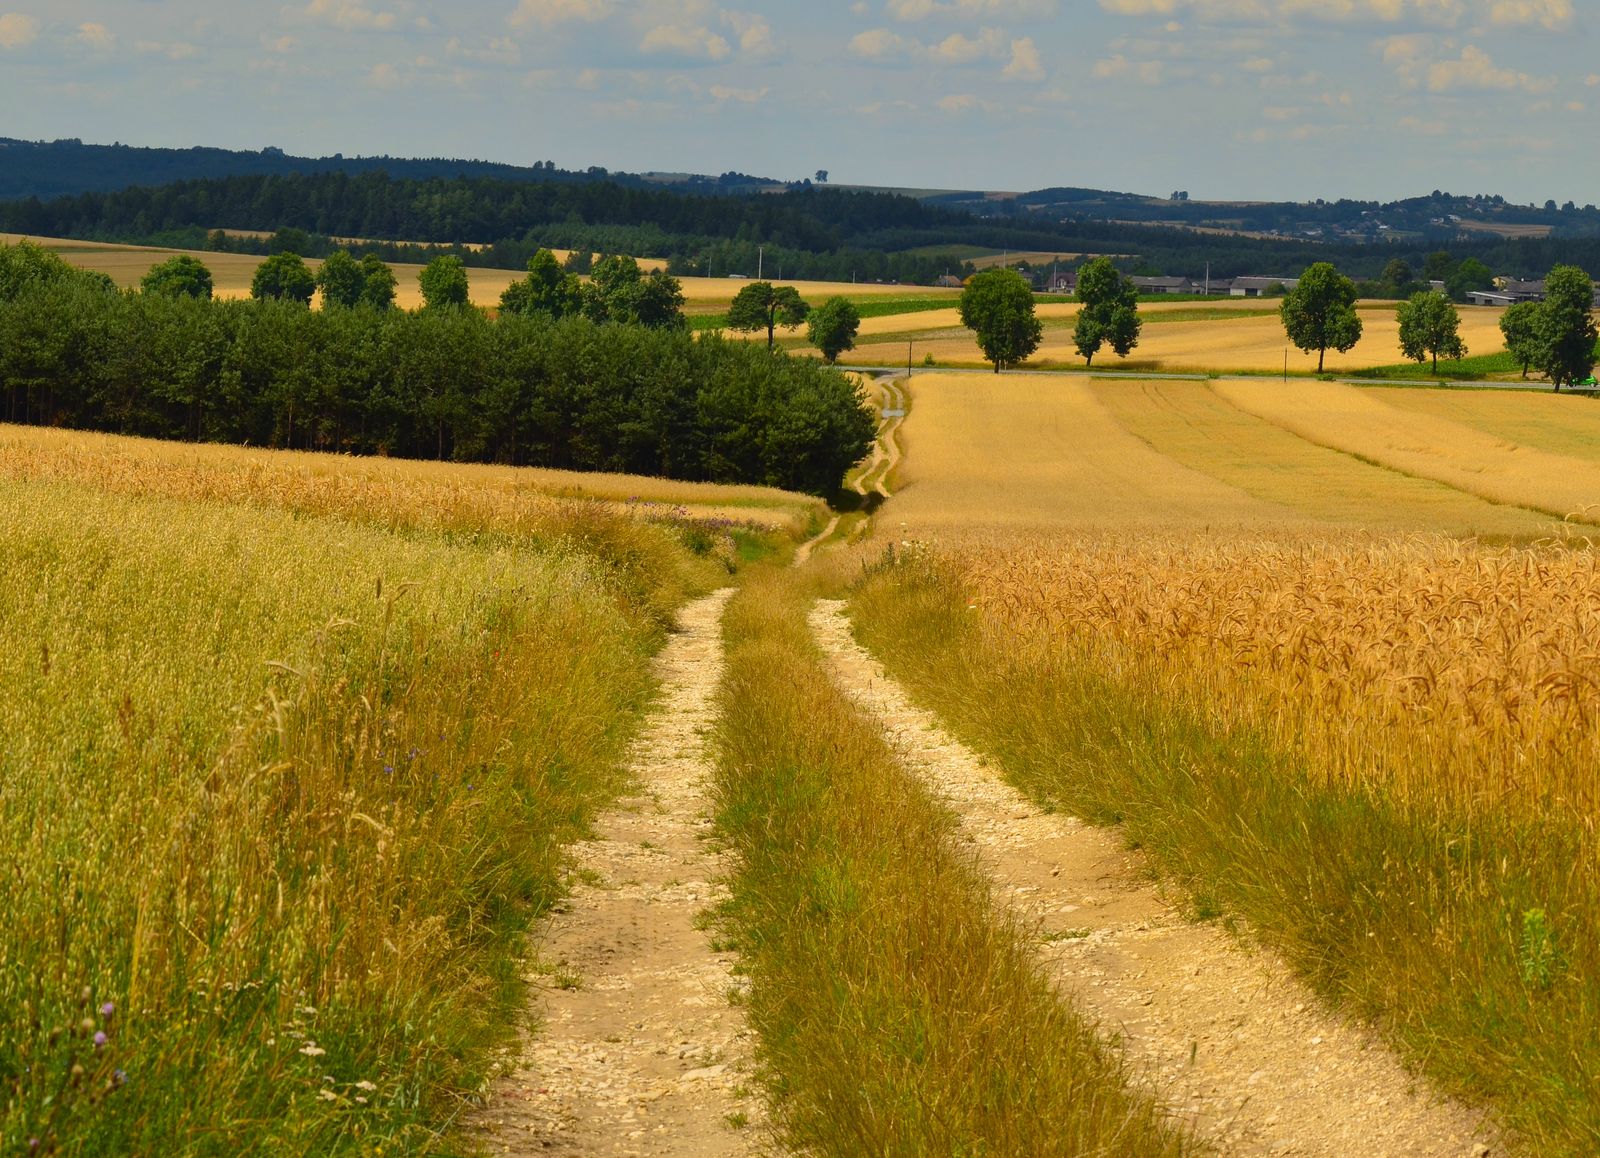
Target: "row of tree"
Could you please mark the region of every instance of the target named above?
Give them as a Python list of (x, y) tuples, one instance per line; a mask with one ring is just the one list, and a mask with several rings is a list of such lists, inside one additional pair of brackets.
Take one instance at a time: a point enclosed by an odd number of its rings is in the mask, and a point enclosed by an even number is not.
[[(1572, 266), (1558, 266), (1547, 276), (1545, 300), (1511, 306), (1501, 317), (1507, 348), (1522, 365), (1525, 378), (1530, 367), (1542, 372), (1557, 389), (1585, 379), (1595, 366), (1597, 334), (1593, 314), (1594, 285), (1586, 271)], [(970, 277), (960, 299), (960, 315), (995, 370), (1020, 364), (1038, 348), (1044, 332), (1034, 310), (1034, 295), (1027, 281), (1013, 270), (995, 269)], [(1312, 264), (1284, 294), (1278, 311), (1288, 340), (1303, 351), (1318, 353), (1318, 372), (1322, 373), (1328, 348), (1345, 353), (1360, 341), (1364, 327), (1356, 305), (1361, 293), (1356, 283), (1327, 262)], [(1079, 271), (1077, 295), (1081, 303), (1073, 333), (1074, 346), (1089, 366), (1100, 349), (1107, 346), (1123, 358), (1138, 345), (1141, 329), (1136, 286), (1105, 257), (1087, 262)], [(1445, 291), (1412, 287), (1414, 292), (1397, 307), (1400, 348), (1406, 357), (1422, 363), (1431, 357), (1436, 372), (1439, 359), (1465, 358), (1458, 308)]]
[(169, 438), (646, 474), (683, 479), (757, 483), (827, 494), (871, 445), (876, 425), (857, 388), (847, 377), (817, 362), (686, 330), (534, 314), (490, 319), (477, 309), (440, 306), (414, 312), (369, 308), (308, 310), (296, 299), (216, 301), (186, 293), (118, 292), (99, 276), (79, 274), (36, 246), (0, 247), (0, 400), (6, 420)]

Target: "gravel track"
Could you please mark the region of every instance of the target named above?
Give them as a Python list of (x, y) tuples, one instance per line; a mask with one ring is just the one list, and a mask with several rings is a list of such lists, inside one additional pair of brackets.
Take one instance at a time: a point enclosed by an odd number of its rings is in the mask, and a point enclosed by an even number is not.
[(680, 627), (655, 662), (662, 692), (631, 755), (640, 790), (597, 819), (592, 838), (571, 847), (571, 892), (540, 932), (540, 957), (551, 973), (530, 979), (540, 983), (538, 1027), (522, 1042), (520, 1059), (474, 1125), (489, 1152), (530, 1155), (734, 1156), (764, 1153), (759, 1121), (735, 1127), (732, 1122), (760, 1117), (758, 1101), (740, 1096), (749, 1054), (748, 1030), (739, 1008), (729, 1002), (735, 954), (714, 951), (698, 925), (698, 914), (722, 898), (720, 857), (705, 844), (713, 826), (704, 787), (712, 772), (703, 742), (714, 720), (714, 696), (722, 670), (721, 616), (732, 589), (725, 589), (683, 608)]
[(1247, 951), (1212, 925), (1189, 923), (1153, 888), (1144, 859), (1122, 847), (1114, 834), (1066, 816), (1042, 813), (918, 707), (853, 638), (842, 602), (823, 600), (811, 612), (811, 626), (843, 691), (881, 722), (905, 760), (958, 816), (962, 832), (995, 882), (996, 895), (1040, 941), (1040, 956), (1062, 992), (1120, 1043), (1137, 1078), (1149, 1082), (1174, 1115), (1222, 1153), (1242, 1155), (1483, 1156), (1499, 1149), (1481, 1114), (1431, 1095), (1367, 1029), (1328, 1012), (1272, 953)]

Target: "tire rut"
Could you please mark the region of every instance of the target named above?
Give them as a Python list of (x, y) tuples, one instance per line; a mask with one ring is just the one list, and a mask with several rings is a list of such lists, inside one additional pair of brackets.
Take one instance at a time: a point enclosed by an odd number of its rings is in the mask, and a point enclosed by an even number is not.
[(748, 1032), (743, 1015), (729, 1000), (735, 954), (713, 951), (699, 925), (698, 914), (722, 898), (720, 857), (705, 845), (712, 828), (704, 786), (712, 771), (703, 743), (714, 719), (714, 696), (722, 671), (721, 617), (731, 588), (688, 605), (680, 614), (681, 627), (655, 661), (662, 691), (630, 756), (640, 788), (597, 819), (592, 838), (571, 846), (571, 891), (540, 932), (540, 958), (552, 974), (541, 982), (539, 1024), (521, 1045), (521, 1056), (474, 1125), (490, 1153), (560, 1155), (727, 1156), (763, 1153), (758, 1125), (734, 1128), (731, 1122), (759, 1117), (759, 1105), (738, 1095), (748, 1063)]
[(1061, 991), (1120, 1044), (1137, 1078), (1148, 1081), (1176, 1119), (1192, 1125), (1200, 1138), (1226, 1155), (1487, 1156), (1495, 1139), (1482, 1114), (1430, 1094), (1367, 1028), (1328, 1013), (1274, 954), (1246, 950), (1213, 926), (1188, 922), (1152, 888), (1144, 858), (1123, 848), (1114, 835), (1070, 817), (1042, 812), (919, 709), (854, 639), (841, 602), (822, 600), (812, 610), (811, 627), (842, 690), (861, 707), (879, 719), (908, 764), (957, 815), (962, 832), (996, 882), (996, 895), (1040, 941), (1040, 956)]

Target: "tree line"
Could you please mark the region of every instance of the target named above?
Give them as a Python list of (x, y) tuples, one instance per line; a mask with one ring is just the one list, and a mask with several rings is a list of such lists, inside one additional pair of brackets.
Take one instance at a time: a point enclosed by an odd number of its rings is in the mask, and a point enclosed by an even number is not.
[[(1557, 389), (1591, 379), (1600, 339), (1593, 315), (1594, 284), (1584, 269), (1558, 265), (1547, 275), (1545, 300), (1517, 304), (1504, 311), (1500, 324), (1509, 351), (1522, 364), (1523, 376), (1536, 367)], [(996, 372), (1022, 364), (1040, 345), (1044, 330), (1035, 313), (1035, 297), (1025, 278), (1010, 269), (995, 269), (971, 277), (961, 295), (958, 312)], [(1317, 373), (1322, 373), (1327, 349), (1346, 353), (1360, 341), (1365, 327), (1355, 305), (1362, 295), (1357, 283), (1328, 262), (1313, 263), (1284, 294), (1278, 311), (1288, 340), (1304, 352), (1318, 354)], [(1077, 295), (1081, 304), (1073, 332), (1074, 347), (1089, 366), (1103, 346), (1125, 358), (1138, 344), (1142, 326), (1135, 284), (1107, 258), (1087, 262), (1079, 272)], [(1460, 312), (1446, 291), (1419, 287), (1410, 282), (1411, 296), (1397, 306), (1401, 354), (1421, 364), (1431, 358), (1436, 372), (1440, 358), (1461, 360), (1468, 352), (1459, 332)]]
[(414, 313), (362, 303), (311, 310), (298, 297), (264, 294), (259, 300), (217, 301), (184, 288), (118, 292), (104, 276), (76, 272), (43, 249), (0, 245), (0, 404), (8, 421), (149, 436), (343, 452), (626, 472), (690, 480), (765, 484), (828, 495), (871, 446), (876, 424), (856, 385), (828, 366), (713, 335), (696, 339), (685, 329), (533, 312), (492, 319), (468, 305), (433, 304)]

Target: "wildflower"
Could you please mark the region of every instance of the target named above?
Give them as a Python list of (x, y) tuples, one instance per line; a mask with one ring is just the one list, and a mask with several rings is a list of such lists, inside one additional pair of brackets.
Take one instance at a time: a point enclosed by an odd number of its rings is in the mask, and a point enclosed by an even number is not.
[(114, 1084), (119, 1087), (125, 1085), (128, 1079), (124, 1070), (119, 1068), (114, 1070), (112, 1075)]
[(306, 1056), (315, 1057), (324, 1055), (326, 1051), (319, 1047), (313, 1042), (309, 1042), (298, 1051), (298, 1052)]
[(337, 1101), (338, 1095), (330, 1090), (324, 1089), (319, 1091), (318, 1096), (321, 1099), (327, 1101)]
[(368, 1104), (368, 1098), (358, 1095), (353, 1099), (359, 1104), (364, 1105)]
[(106, 1044), (108, 1040), (107, 1035), (102, 1031), (97, 1031), (94, 1035), (92, 1040), (96, 1049), (103, 1048)]
[(114, 1003), (108, 1001), (102, 1005), (100, 1010), (102, 1018), (108, 1019), (112, 1017), (115, 1011)]
[(363, 1080), (355, 1083), (355, 1088), (370, 1092), (375, 1091), (377, 1087), (374, 1083), (368, 1080)]

